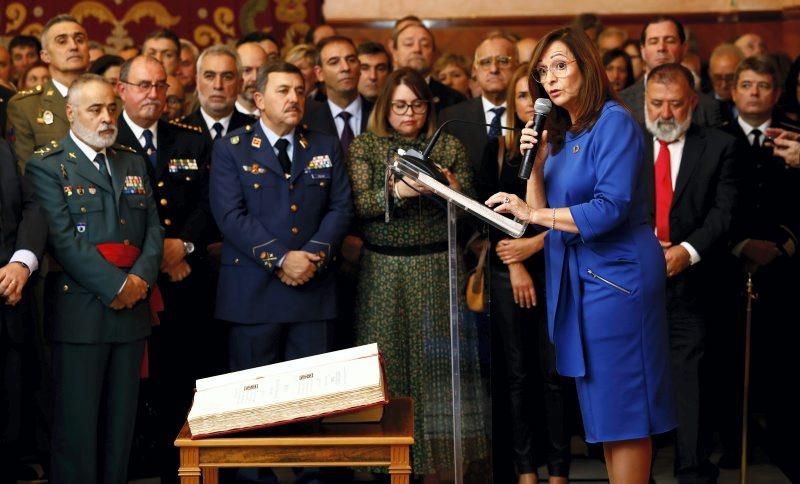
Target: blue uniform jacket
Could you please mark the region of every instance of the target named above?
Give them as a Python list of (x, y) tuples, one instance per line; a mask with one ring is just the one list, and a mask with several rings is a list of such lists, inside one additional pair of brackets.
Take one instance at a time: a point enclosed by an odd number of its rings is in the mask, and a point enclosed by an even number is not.
[[(214, 143), (210, 184), (210, 199), (212, 212), (224, 238), (217, 296), (216, 317), (238, 323), (263, 323), (326, 320), (336, 317), (335, 279), (328, 269), (353, 217), (351, 191), (338, 138), (316, 132), (297, 129), (295, 133), (291, 177), (286, 178), (275, 153), (258, 122), (233, 132)], [(290, 250), (303, 250), (323, 256), (323, 261), (312, 280), (302, 286), (292, 287), (283, 284), (276, 275), (277, 264)]]

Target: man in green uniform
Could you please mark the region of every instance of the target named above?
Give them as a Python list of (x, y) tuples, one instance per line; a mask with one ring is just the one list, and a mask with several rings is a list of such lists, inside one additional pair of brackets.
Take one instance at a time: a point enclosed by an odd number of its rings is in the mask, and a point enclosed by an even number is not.
[(117, 112), (113, 87), (99, 76), (85, 74), (74, 80), (70, 88), (65, 111), (70, 124), (69, 134), (54, 145), (38, 150), (27, 164), (27, 173), (49, 223), (49, 250), (63, 271), (52, 274), (47, 287), (54, 306), (49, 330), (52, 342), (54, 408), (51, 483), (125, 483), (135, 419), (140, 368), (146, 337), (150, 334), (151, 316), (149, 289), (155, 284), (163, 252), (163, 235), (143, 159), (130, 148), (115, 144)]
[(41, 58), (49, 67), (51, 80), (30, 90), (19, 92), (9, 100), (7, 110), (7, 139), (12, 142), (21, 167), (32, 156), (34, 151), (64, 137), (69, 129), (69, 124), (65, 112), (67, 90), (75, 79), (87, 70), (89, 64), (88, 39), (86, 31), (75, 18), (67, 15), (58, 15), (47, 22), (41, 34), (42, 47)]

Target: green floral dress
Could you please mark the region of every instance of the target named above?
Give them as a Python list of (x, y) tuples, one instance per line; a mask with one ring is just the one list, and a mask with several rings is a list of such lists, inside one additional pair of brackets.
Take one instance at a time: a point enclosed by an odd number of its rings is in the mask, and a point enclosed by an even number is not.
[[(384, 358), (388, 384), (392, 396), (411, 396), (414, 401), (414, 424), (413, 469), (416, 474), (451, 473), (453, 468), (451, 357), (450, 353), (448, 260), (446, 250), (423, 255), (388, 255), (370, 250), (369, 246), (411, 248), (447, 242), (446, 205), (441, 199), (432, 200), (427, 197), (415, 197), (396, 201), (390, 222), (386, 224), (384, 216), (386, 159), (389, 153), (401, 148), (423, 151), (426, 141), (423, 136), (411, 141), (396, 135), (382, 138), (368, 131), (357, 137), (350, 146), (348, 164), (357, 218), (365, 239), (356, 300), (356, 331), (359, 344), (377, 342)], [(460, 340), (462, 383), (462, 446), (465, 464), (485, 459), (487, 454), (476, 333), (470, 319), (461, 318)], [(430, 156), (433, 161), (452, 172), (467, 195), (473, 195), (471, 166), (463, 145), (453, 136), (444, 133)]]

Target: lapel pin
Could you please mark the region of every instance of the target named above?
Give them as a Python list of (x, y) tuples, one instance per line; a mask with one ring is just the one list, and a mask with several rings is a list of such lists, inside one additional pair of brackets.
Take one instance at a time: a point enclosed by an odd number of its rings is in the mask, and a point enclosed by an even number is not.
[(46, 96), (52, 96), (54, 95), (54, 91), (53, 89), (49, 89), (46, 93)]
[(260, 148), (262, 142), (260, 137), (255, 137), (252, 139), (251, 146), (255, 148)]
[(73, 152), (69, 152), (68, 155), (69, 158), (72, 159), (76, 159), (77, 157), (75, 153)]
[(84, 191), (84, 187), (81, 185), (77, 185), (76, 188), (76, 192), (78, 196), (83, 196), (85, 192)]
[(580, 151), (580, 147), (579, 145), (575, 145), (574, 147), (573, 145), (572, 153), (575, 154), (579, 152)]
[(49, 111), (44, 111), (42, 118), (45, 124), (49, 125), (53, 123), (54, 121), (54, 116), (52, 112), (48, 110)]
[(73, 194), (72, 187), (69, 185), (67, 185), (63, 187), (64, 193), (65, 193), (67, 197), (71, 197)]
[(233, 136), (230, 140), (230, 141), (232, 145), (236, 145), (239, 144), (240, 140), (239, 136), (237, 135), (238, 136)]
[(93, 185), (89, 185), (88, 190), (88, 191), (91, 195), (95, 195), (97, 190), (96, 191), (96, 187)]
[(67, 179), (67, 173), (65, 169), (63, 162), (61, 165), (60, 163), (60, 168), (62, 176), (65, 179)]
[(309, 144), (306, 138), (304, 138), (306, 137), (301, 135), (299, 138), (299, 142), (300, 146), (304, 149), (307, 149)]

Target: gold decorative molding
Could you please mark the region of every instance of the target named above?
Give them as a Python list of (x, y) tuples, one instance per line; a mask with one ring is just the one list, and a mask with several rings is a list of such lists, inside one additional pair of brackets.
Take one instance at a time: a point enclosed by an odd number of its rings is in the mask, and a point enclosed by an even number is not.
[(5, 32), (8, 33), (18, 29), (22, 26), (27, 17), (27, 8), (22, 4), (18, 2), (9, 3), (5, 10), (6, 24)]

